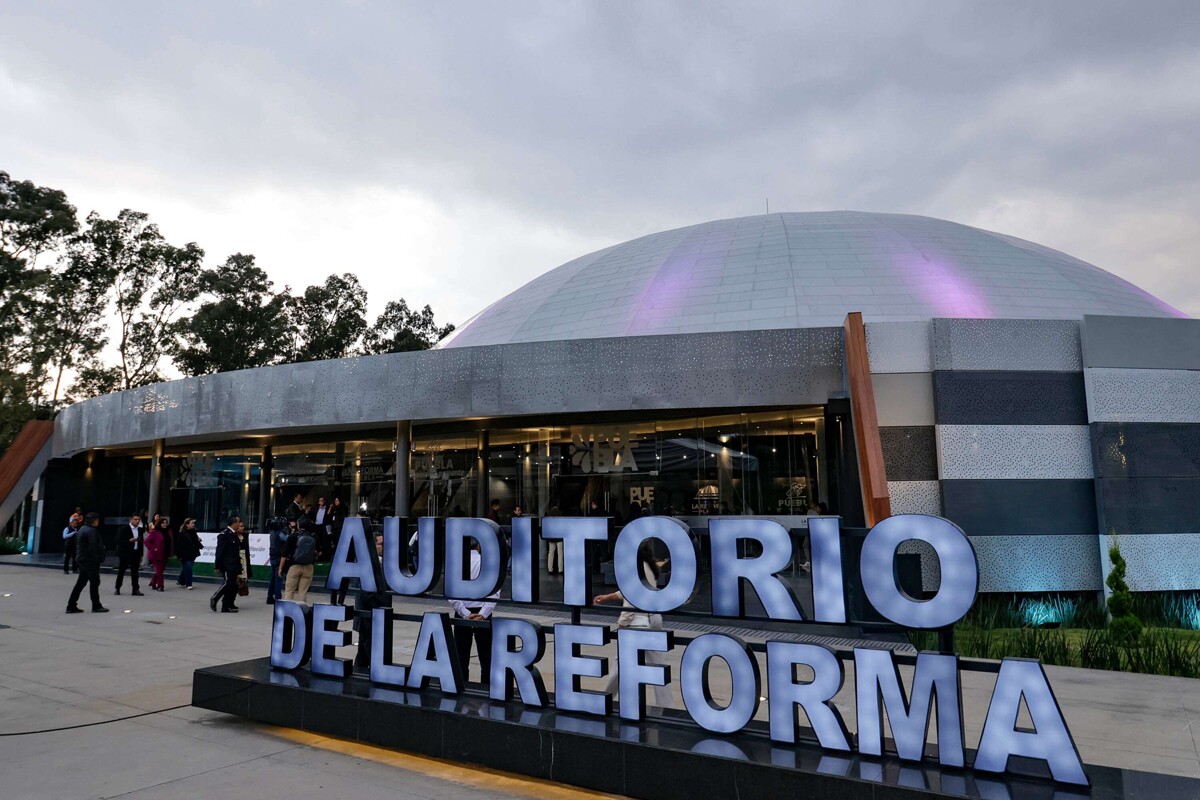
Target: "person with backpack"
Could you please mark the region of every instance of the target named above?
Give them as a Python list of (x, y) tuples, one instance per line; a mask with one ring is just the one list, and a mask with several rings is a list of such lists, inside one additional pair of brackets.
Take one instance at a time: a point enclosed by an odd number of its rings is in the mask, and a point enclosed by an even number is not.
[(306, 517), (301, 517), (298, 534), (289, 538), (285, 545), (278, 569), (279, 576), (285, 578), (283, 599), (308, 603), (307, 594), (312, 581), (317, 554), (317, 543), (313, 522)]

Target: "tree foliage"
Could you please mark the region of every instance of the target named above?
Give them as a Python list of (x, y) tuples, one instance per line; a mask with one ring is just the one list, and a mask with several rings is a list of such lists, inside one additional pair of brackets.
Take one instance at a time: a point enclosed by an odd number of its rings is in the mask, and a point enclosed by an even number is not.
[(456, 326), (449, 324), (440, 327), (435, 323), (434, 314), (429, 304), (419, 311), (411, 310), (402, 297), (399, 301), (389, 301), (373, 327), (365, 333), (362, 350), (363, 354), (378, 354), (414, 351), (428, 349), (454, 330)]
[(50, 417), (67, 402), (163, 380), (168, 359), (183, 374), (198, 375), (289, 362), (427, 349), (454, 329), (452, 325), (438, 325), (429, 305), (414, 311), (403, 298), (389, 302), (372, 327), (367, 324), (367, 293), (353, 272), (334, 274), (295, 297), (286, 286), (278, 291), (252, 255), (236, 253), (214, 268), (204, 269), (204, 251), (195, 243), (172, 245), (145, 213), (125, 209), (112, 220), (91, 212), (81, 228), (76, 211), (62, 191), (19, 180), (0, 170), (0, 452), (29, 418)]
[(322, 285), (309, 286), (293, 305), (293, 318), (297, 335), (297, 343), (294, 360), (299, 362), (347, 357), (353, 353), (366, 328), (366, 316), (367, 294), (353, 273), (329, 276)]
[(215, 269), (206, 271), (201, 280), (202, 295), (206, 298), (192, 315), (176, 322), (173, 329), (178, 342), (173, 352), (173, 359), (177, 367), (188, 376), (252, 368), (279, 362), (290, 354), (293, 340), (292, 320), (288, 317), (293, 302), (286, 289), (276, 293), (266, 273), (255, 264), (254, 255), (235, 254)]

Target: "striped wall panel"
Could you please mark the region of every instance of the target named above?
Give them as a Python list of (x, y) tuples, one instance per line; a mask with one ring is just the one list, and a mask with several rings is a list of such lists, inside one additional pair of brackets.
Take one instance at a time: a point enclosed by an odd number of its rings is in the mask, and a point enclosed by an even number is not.
[(936, 371), (934, 375), (934, 395), (936, 422), (940, 425), (1082, 425), (1088, 422), (1083, 377), (1079, 373), (1059, 372)]
[(1090, 534), (1094, 544), (1098, 533), (1094, 487), (1092, 480), (945, 480), (941, 481), (943, 510), (946, 517), (956, 523), (970, 536), (1015, 535), (1035, 536), (1073, 534)]
[(980, 567), (980, 592), (1096, 591), (1101, 583), (1097, 535), (1083, 535), (1022, 536), (1018, 535), (971, 537)]
[(1118, 544), (1127, 567), (1126, 581), (1132, 591), (1179, 591), (1200, 589), (1200, 533), (1179, 533), (1175, 534), (1148, 534), (1113, 537), (1106, 537), (1109, 545)]
[(1079, 372), (1082, 367), (1080, 348), (1080, 323), (1074, 320), (943, 319), (933, 320), (932, 339), (934, 370), (1037, 371)]
[(1089, 422), (1140, 422), (1200, 424), (1200, 370), (1125, 369), (1109, 368), (1092, 368), (1085, 371), (1089, 417)]
[(1088, 426), (1014, 425), (940, 425), (936, 428), (940, 475), (944, 479), (1091, 479), (1093, 475), (1091, 435)]
[(935, 441), (935, 429), (931, 426), (904, 426), (902, 427), (883, 427), (879, 428), (887, 479), (891, 481), (929, 481), (938, 479), (937, 455)]

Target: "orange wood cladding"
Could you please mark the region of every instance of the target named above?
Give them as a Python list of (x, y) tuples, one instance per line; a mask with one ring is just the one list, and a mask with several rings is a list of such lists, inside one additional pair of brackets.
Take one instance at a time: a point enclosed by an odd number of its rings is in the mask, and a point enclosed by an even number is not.
[(867, 526), (871, 527), (891, 515), (888, 489), (868, 355), (864, 323), (860, 312), (850, 312), (844, 321), (844, 349), (853, 423), (866, 521)]
[(0, 501), (6, 499), (20, 480), (25, 471), (54, 432), (54, 422), (47, 420), (31, 420), (27, 422), (0, 459)]

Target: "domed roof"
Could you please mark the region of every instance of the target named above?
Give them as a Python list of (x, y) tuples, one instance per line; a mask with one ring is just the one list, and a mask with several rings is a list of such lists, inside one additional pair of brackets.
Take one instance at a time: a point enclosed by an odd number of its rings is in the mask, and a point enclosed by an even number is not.
[(813, 213), (784, 213), (715, 221), (644, 236), (576, 259), (550, 271), (487, 307), (438, 345), (442, 347), (693, 332), (840, 326), (848, 312), (861, 311), (866, 322), (914, 321), (945, 317), (1043, 319), (1078, 319), (1084, 314), (1164, 317), (1185, 315), (1125, 280), (1066, 254), (1017, 238), (943, 220), (917, 216), (840, 211)]

